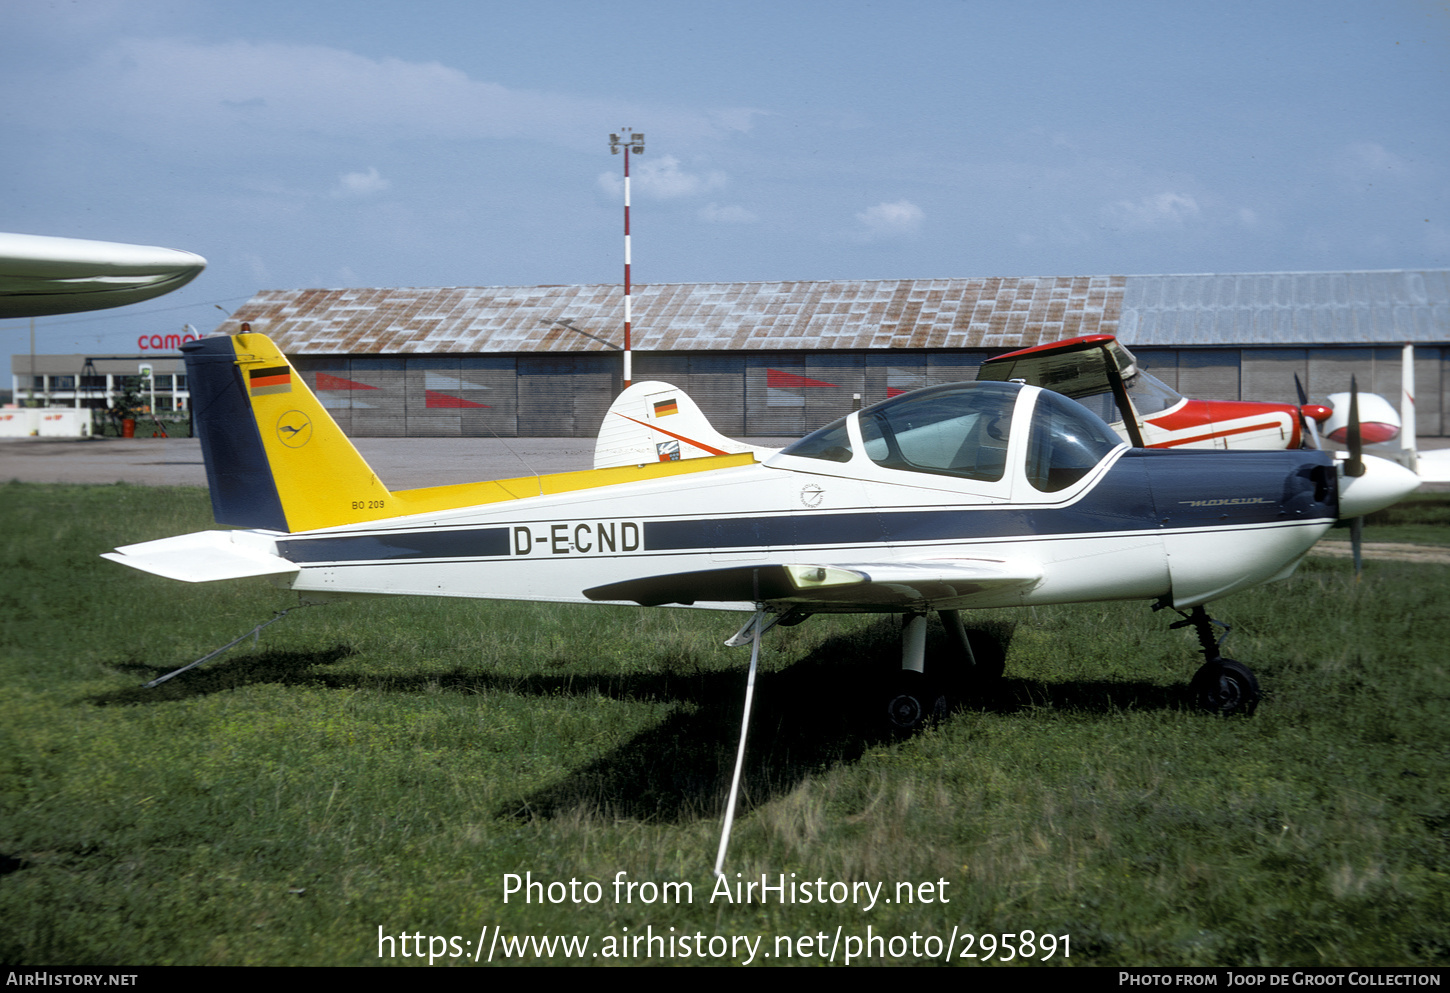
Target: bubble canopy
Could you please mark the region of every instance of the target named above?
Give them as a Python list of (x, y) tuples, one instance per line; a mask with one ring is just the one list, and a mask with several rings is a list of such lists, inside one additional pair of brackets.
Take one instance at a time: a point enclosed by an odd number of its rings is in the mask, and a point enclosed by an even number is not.
[[(1000, 481), (1009, 473), (1009, 447), (1014, 431), (1028, 431), (1023, 472), (1033, 488), (1051, 493), (1071, 486), (1123, 443), (1102, 419), (1078, 403), (1050, 391), (1028, 388), (1016, 383), (974, 382), (929, 388), (898, 396), (839, 419), (785, 448), (781, 454), (844, 463), (863, 457), (884, 468), (986, 481)], [(1037, 394), (1029, 414), (1019, 415), (1018, 398), (1024, 388)], [(854, 417), (859, 425), (860, 449), (853, 443), (849, 423)]]

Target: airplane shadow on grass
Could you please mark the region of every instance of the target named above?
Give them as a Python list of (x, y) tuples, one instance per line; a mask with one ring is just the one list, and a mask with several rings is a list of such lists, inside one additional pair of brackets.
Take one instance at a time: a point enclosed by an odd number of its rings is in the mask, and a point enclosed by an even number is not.
[[(145, 705), (192, 698), (261, 683), (398, 692), (503, 692), (542, 696), (599, 694), (613, 699), (671, 701), (679, 705), (663, 720), (548, 787), (508, 802), (494, 813), (523, 819), (546, 818), (583, 809), (639, 820), (681, 821), (721, 815), (735, 759), (748, 658), (744, 649), (739, 670), (715, 671), (688, 669), (647, 674), (613, 674), (501, 676), (462, 667), (426, 675), (385, 677), (320, 670), (357, 653), (351, 646), (338, 645), (316, 652), (274, 651), (214, 662), (153, 689), (133, 687), (87, 698), (94, 705)], [(901, 739), (885, 721), (885, 699), (899, 668), (899, 619), (885, 618), (862, 631), (828, 638), (807, 655), (778, 671), (758, 673), (742, 789), (742, 810), (758, 806), (791, 791), (808, 776), (858, 759), (869, 750)], [(1051, 683), (1008, 675), (979, 687), (947, 679), (947, 687), (960, 712), (1016, 713), (1039, 707), (1105, 714), (1132, 709), (1187, 709), (1192, 706), (1185, 688), (1134, 681), (1074, 681)], [(1004, 658), (1014, 630), (1010, 624), (968, 628), (980, 659)], [(947, 677), (955, 659), (940, 630), (934, 630), (928, 644), (928, 669)], [(166, 670), (129, 660), (111, 666), (149, 680)]]

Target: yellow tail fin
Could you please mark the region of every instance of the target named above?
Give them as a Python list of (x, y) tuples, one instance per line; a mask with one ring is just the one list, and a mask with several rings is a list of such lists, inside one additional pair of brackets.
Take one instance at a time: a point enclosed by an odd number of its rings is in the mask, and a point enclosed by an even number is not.
[(293, 532), (379, 519), (400, 513), (387, 489), (283, 355), (264, 334), (248, 333), (225, 338), (209, 338), (184, 345), (195, 428), (201, 442), (218, 523)]
[(749, 453), (396, 491), (389, 491), (274, 344), (264, 334), (246, 333), (229, 337), (208, 338), (182, 345), (188, 373), (195, 430), (201, 441), (216, 522), (227, 525), (290, 532), (349, 525), (412, 514), (432, 513), (470, 506), (749, 464), (755, 459)]

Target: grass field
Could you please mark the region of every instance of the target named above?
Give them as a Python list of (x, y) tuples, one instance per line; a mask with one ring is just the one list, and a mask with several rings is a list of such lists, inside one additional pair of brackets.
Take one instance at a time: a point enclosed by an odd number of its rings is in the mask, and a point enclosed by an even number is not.
[[(221, 658), (150, 691), (138, 684), (208, 652), (297, 601), (260, 581), (188, 586), (134, 573), (96, 557), (113, 546), (212, 526), (204, 490), (66, 486), (3, 485), (4, 584), (0, 671), (0, 961), (14, 965), (305, 964), (471, 964), (476, 942), (545, 963), (813, 962), (854, 949), (863, 964), (1000, 959), (1075, 965), (1443, 965), (1450, 963), (1450, 750), (1446, 639), (1450, 629), (1450, 582), (1443, 567), (1371, 561), (1357, 583), (1347, 562), (1310, 558), (1291, 580), (1215, 602), (1212, 613), (1234, 626), (1224, 650), (1256, 670), (1266, 694), (1255, 718), (1215, 719), (1189, 706), (1184, 685), (1198, 664), (1194, 637), (1142, 603), (969, 614), (969, 625), (1005, 645), (1007, 678), (932, 728), (900, 741), (877, 729), (875, 685), (897, 662), (896, 622), (872, 617), (819, 618), (766, 635), (743, 803), (727, 864), (727, 882), (813, 883), (822, 903), (712, 900), (711, 871), (734, 752), (748, 652), (720, 646), (744, 618), (712, 612), (401, 599), (360, 600), (301, 609)], [(1443, 528), (1443, 500), (1385, 527)], [(583, 950), (499, 942), (529, 936), (589, 939)], [(525, 876), (557, 888), (504, 895), (512, 874)]]

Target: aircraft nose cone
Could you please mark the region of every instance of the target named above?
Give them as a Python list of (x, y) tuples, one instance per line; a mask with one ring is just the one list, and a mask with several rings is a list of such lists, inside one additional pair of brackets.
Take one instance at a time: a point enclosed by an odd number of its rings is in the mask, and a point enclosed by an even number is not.
[(1339, 518), (1343, 520), (1362, 516), (1387, 507), (1406, 497), (1418, 487), (1420, 480), (1417, 475), (1399, 464), (1378, 457), (1367, 456), (1363, 458), (1365, 473), (1357, 477), (1343, 475), (1344, 463), (1340, 462), (1339, 499)]

